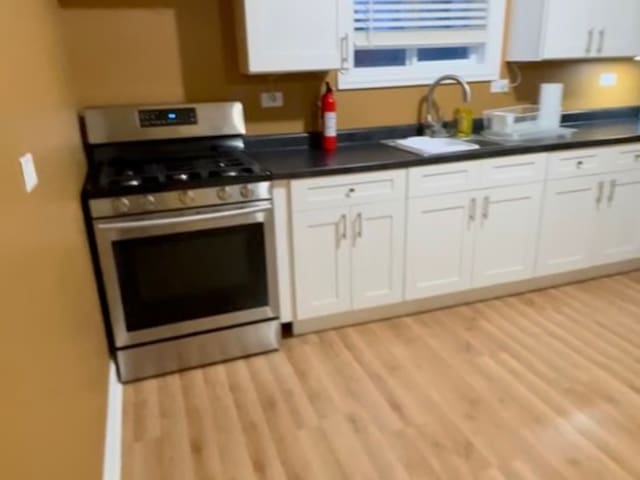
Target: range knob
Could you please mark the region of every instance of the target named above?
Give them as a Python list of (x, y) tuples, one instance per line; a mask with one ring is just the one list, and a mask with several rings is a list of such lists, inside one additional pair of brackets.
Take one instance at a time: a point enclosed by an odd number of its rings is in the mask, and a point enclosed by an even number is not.
[(129, 211), (130, 207), (130, 201), (126, 198), (122, 197), (122, 198), (115, 199), (113, 202), (113, 206), (116, 212), (121, 213), (125, 213)]
[(251, 199), (255, 195), (255, 191), (249, 185), (245, 185), (241, 187), (240, 192), (241, 196), (246, 199)]
[(180, 202), (184, 205), (192, 205), (195, 201), (195, 195), (193, 191), (189, 190), (184, 190), (186, 191), (181, 191), (178, 195)]
[(231, 194), (230, 190), (226, 187), (220, 187), (217, 192), (217, 197), (222, 201), (227, 201), (231, 198)]
[(154, 210), (156, 207), (156, 198), (151, 195), (145, 195), (142, 200), (142, 204), (146, 211), (147, 210)]

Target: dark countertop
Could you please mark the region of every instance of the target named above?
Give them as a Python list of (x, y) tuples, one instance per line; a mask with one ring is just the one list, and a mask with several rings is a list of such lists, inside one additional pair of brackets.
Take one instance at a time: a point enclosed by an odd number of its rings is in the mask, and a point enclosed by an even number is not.
[[(389, 132), (393, 135), (373, 140), (369, 138), (364, 141), (340, 144), (336, 152), (327, 154), (319, 150), (301, 146), (265, 148), (266, 142), (262, 143), (260, 148), (249, 146), (249, 153), (262, 167), (271, 171), (274, 179), (288, 179), (399, 168), (512, 155), (553, 151), (640, 141), (640, 121), (637, 117), (612, 120), (568, 123), (562, 125), (579, 130), (569, 139), (553, 139), (530, 141), (513, 145), (493, 145), (469, 151), (449, 154), (441, 154), (424, 157), (382, 144), (379, 140), (401, 138), (398, 128)], [(412, 135), (403, 131), (407, 136)]]

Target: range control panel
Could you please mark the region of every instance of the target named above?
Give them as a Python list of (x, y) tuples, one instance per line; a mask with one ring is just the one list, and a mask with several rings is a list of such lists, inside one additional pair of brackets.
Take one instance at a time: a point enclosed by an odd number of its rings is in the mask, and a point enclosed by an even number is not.
[(179, 108), (177, 109), (163, 109), (141, 110), (138, 111), (138, 117), (140, 128), (146, 128), (171, 126), (194, 125), (198, 123), (196, 108)]

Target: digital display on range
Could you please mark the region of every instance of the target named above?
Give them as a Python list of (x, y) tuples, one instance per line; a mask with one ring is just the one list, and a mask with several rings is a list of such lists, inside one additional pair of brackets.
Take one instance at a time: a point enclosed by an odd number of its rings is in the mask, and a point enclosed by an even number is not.
[(138, 111), (138, 115), (139, 123), (141, 128), (173, 126), (190, 125), (195, 125), (198, 123), (196, 109), (194, 108), (182, 108), (180, 109), (163, 109), (141, 110)]

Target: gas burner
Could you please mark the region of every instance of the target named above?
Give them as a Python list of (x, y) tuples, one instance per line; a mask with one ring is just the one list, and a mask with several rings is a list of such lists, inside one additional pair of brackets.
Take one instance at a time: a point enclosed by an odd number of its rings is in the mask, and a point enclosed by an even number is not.
[(197, 171), (179, 171), (173, 172), (168, 173), (166, 177), (168, 181), (179, 182), (185, 182), (189, 181), (198, 180), (202, 178), (202, 174)]
[(117, 181), (120, 185), (128, 187), (135, 187), (141, 185), (142, 181), (139, 177), (130, 177), (132, 178), (128, 178)]

